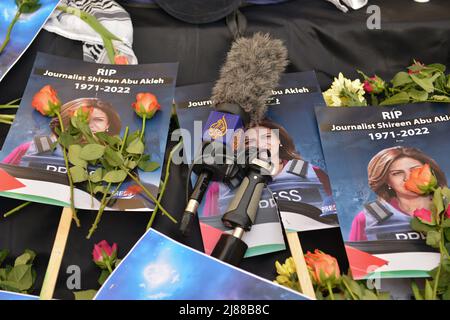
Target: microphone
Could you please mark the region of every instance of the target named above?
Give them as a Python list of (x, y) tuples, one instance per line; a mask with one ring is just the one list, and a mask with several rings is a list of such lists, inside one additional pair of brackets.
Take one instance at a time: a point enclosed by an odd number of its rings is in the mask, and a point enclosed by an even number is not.
[(203, 141), (201, 153), (193, 162), (192, 171), (196, 173), (198, 177), (184, 212), (179, 231), (186, 235), (210, 182), (215, 181), (222, 181), (232, 188), (238, 185), (242, 175), (242, 168), (236, 164), (235, 152), (238, 148), (238, 133), (248, 126), (257, 125), (263, 118), (267, 108), (266, 101), (272, 94), (271, 90), (277, 86), (281, 74), (288, 63), (287, 56), (287, 51), (281, 40), (270, 38), (269, 34), (256, 33), (250, 38), (238, 38), (233, 44), (220, 71), (220, 76), (213, 89), (211, 98), (215, 110), (211, 112), (203, 130)]
[[(270, 150), (263, 148), (250, 146), (245, 149), (245, 160), (243, 169), (246, 175), (236, 192), (235, 196), (229, 205), (227, 211), (222, 217), (222, 221), (226, 227), (235, 228), (231, 234), (224, 233), (219, 240), (214, 249), (211, 255), (225, 262), (235, 265), (239, 265), (248, 247), (246, 243), (242, 240), (244, 234), (250, 230), (255, 221), (262, 193), (265, 187), (275, 173), (277, 167), (270, 161), (271, 155)], [(259, 47), (259, 49), (264, 51), (258, 53), (258, 58), (259, 69), (261, 73), (270, 73), (272, 76), (271, 80), (266, 82), (267, 87), (262, 90), (253, 86), (254, 94), (253, 98), (263, 107), (256, 109), (250, 109), (251, 103), (247, 104), (247, 109), (251, 116), (251, 126), (257, 126), (259, 122), (264, 116), (266, 109), (266, 102), (271, 94), (271, 89), (275, 89), (278, 83), (280, 75), (287, 63), (286, 59), (287, 51), (280, 41), (274, 40), (275, 42), (265, 47)], [(267, 66), (275, 60), (264, 60), (270, 56), (273, 59), (277, 57), (286, 63), (277, 63), (277, 69), (269, 69)]]

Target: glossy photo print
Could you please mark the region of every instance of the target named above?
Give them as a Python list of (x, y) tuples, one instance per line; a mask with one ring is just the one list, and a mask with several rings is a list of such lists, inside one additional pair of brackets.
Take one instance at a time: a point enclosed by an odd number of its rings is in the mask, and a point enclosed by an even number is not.
[[(314, 71), (281, 75), (280, 86), (272, 92), (272, 96), (268, 102), (269, 107), (266, 117), (257, 127), (247, 128), (249, 139), (248, 143), (257, 143), (259, 148), (278, 145), (277, 151), (273, 155), (276, 171), (263, 193), (255, 223), (251, 231), (244, 236), (250, 245), (245, 256), (261, 254), (282, 249), (283, 240), (280, 228), (278, 210), (280, 211), (284, 227), (289, 230), (302, 231), (334, 228), (338, 226), (335, 207), (331, 194), (314, 113), (314, 106), (325, 106)], [(200, 224), (206, 253), (211, 253), (222, 232), (230, 232), (222, 223), (221, 218), (235, 194), (235, 189), (223, 183), (211, 182), (199, 209)], [(181, 128), (186, 130), (189, 134), (183, 141), (192, 141), (196, 131), (201, 130), (212, 109), (210, 98), (213, 84), (208, 83), (176, 88), (176, 104)], [(187, 149), (187, 157), (191, 160), (196, 156), (199, 146), (193, 142)], [(200, 128), (196, 127), (194, 121), (201, 121)]]
[(58, 4), (60, 0), (36, 0), (30, 1), (34, 4), (29, 8), (22, 5), (23, 0), (2, 0), (0, 3), (0, 81), (17, 61), (32, 42)]
[(339, 218), (342, 234), (344, 238), (351, 267), (355, 277), (379, 276), (386, 277), (424, 277), (439, 263), (439, 254), (424, 242), (424, 236), (411, 228), (411, 219), (424, 209), (429, 210), (432, 204), (432, 197), (421, 195), (410, 186), (412, 179), (419, 170), (429, 170), (436, 178), (436, 186), (447, 187), (450, 168), (447, 139), (449, 132), (450, 104), (417, 104), (397, 107), (329, 108), (316, 110), (323, 148)]
[(114, 271), (97, 293), (95, 300), (289, 300), (308, 300), (304, 296), (296, 292), (217, 260), (177, 242), (150, 228), (146, 233), (137, 243)]
[[(137, 115), (133, 107), (140, 99), (148, 97), (160, 108), (151, 119), (146, 120), (145, 141), (144, 153), (149, 155), (149, 160), (155, 167), (151, 170), (144, 171), (135, 166), (135, 174), (140, 181), (155, 197), (158, 193), (160, 178), (169, 126), (177, 68), (177, 64), (162, 64), (131, 66), (115, 66), (94, 64), (57, 57), (45, 54), (38, 54), (34, 67), (16, 117), (0, 153), (0, 191), (2, 196), (10, 197), (63, 206), (67, 206), (69, 202), (69, 189), (62, 149), (56, 141), (59, 128), (59, 117), (47, 117), (40, 113), (41, 103), (58, 99), (61, 104), (61, 120), (66, 129), (73, 119), (74, 115), (86, 111), (88, 115), (88, 125), (91, 132), (106, 139), (113, 139), (118, 136), (123, 137), (126, 130), (129, 137), (143, 126), (142, 118)], [(107, 210), (148, 210), (154, 207), (153, 202), (129, 176), (114, 193), (113, 202), (108, 205)], [(75, 194), (75, 207), (85, 209), (98, 209), (100, 193), (92, 198), (88, 181), (76, 185)], [(97, 171), (95, 165), (89, 164), (87, 170), (91, 174)]]

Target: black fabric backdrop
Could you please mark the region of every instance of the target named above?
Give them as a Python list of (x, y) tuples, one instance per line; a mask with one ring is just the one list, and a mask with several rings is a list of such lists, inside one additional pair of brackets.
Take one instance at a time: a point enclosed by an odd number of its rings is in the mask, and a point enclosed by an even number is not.
[[(289, 51), (290, 65), (287, 72), (316, 70), (322, 89), (326, 89), (337, 74), (342, 71), (347, 77), (357, 77), (356, 69), (364, 70), (368, 74), (376, 73), (383, 77), (390, 77), (414, 59), (427, 63), (440, 62), (449, 66), (450, 6), (447, 0), (432, 0), (427, 4), (419, 4), (409, 0), (384, 1), (380, 0), (371, 0), (370, 4), (380, 5), (381, 11), (381, 30), (368, 30), (365, 24), (369, 16), (365, 9), (344, 14), (325, 1), (313, 0), (297, 0), (277, 5), (265, 6), (250, 6), (241, 9), (248, 21), (247, 32), (264, 31), (284, 40)], [(147, 9), (126, 7), (132, 18), (134, 29), (134, 49), (140, 63), (180, 62), (177, 84), (183, 85), (216, 80), (218, 72), (233, 39), (223, 20), (205, 25), (193, 25), (178, 21), (159, 9)], [(81, 289), (99, 288), (96, 282), (100, 270), (90, 261), (93, 244), (103, 239), (119, 244), (119, 256), (123, 257), (143, 233), (149, 217), (149, 213), (105, 213), (99, 228), (89, 242), (85, 237), (96, 213), (82, 210), (79, 214), (82, 224), (81, 228), (72, 227), (55, 295), (58, 299), (72, 299), (73, 295), (66, 285), (67, 276), (66, 272), (68, 265), (78, 265), (82, 271)], [(35, 293), (39, 293), (59, 220), (61, 208), (37, 204), (33, 204), (20, 212), (6, 219), (0, 218), (0, 248), (8, 248), (15, 257), (29, 247), (37, 252), (36, 268), (38, 276)], [(0, 104), (22, 96), (35, 56), (38, 51), (82, 60), (81, 44), (47, 32), (43, 30), (22, 58), (0, 84)], [(337, 229), (328, 231), (306, 232), (302, 235), (302, 243), (305, 250), (321, 249), (338, 257), (342, 269), (347, 269), (340, 233)], [(177, 217), (181, 216), (184, 205), (184, 184), (187, 169), (183, 166), (172, 166), (168, 195), (163, 201), (164, 206)], [(284, 260), (288, 255), (287, 251), (246, 259), (241, 268), (270, 279), (275, 277), (274, 264), (275, 260)], [(154, 225), (156, 229), (201, 251), (203, 246), (197, 229), (188, 239), (180, 238), (176, 226), (164, 217), (159, 217)], [(0, 212), (4, 212), (18, 205), (19, 201), (0, 198)], [(2, 144), (9, 128), (0, 124), (0, 145)]]

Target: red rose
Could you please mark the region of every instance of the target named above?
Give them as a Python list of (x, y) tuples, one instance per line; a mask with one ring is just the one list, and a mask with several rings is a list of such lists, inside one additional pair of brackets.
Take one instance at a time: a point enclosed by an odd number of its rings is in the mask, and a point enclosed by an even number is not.
[(432, 216), (432, 212), (430, 210), (423, 208), (422, 209), (418, 209), (414, 211), (413, 215), (417, 218), (422, 222), (429, 225), (436, 225)]
[(450, 219), (450, 205), (449, 204), (446, 210), (445, 213), (446, 218)]
[(319, 285), (325, 285), (328, 281), (332, 281), (336, 280), (340, 278), (340, 273), (339, 266), (335, 258), (317, 249), (312, 253), (308, 252), (305, 256), (305, 260), (309, 271), (313, 281)]
[(34, 108), (43, 115), (52, 117), (55, 116), (56, 112), (59, 112), (61, 105), (61, 103), (57, 95), (56, 90), (49, 85), (45, 85), (39, 92), (37, 92), (34, 96), (31, 103), (32, 107)]
[(159, 110), (160, 110), (160, 106), (157, 100), (156, 96), (150, 93), (138, 93), (136, 97), (136, 102), (133, 103), (132, 106), (135, 111), (140, 117), (144, 117), (144, 116), (148, 119), (152, 118), (155, 113)]
[(405, 183), (405, 188), (420, 195), (428, 194), (428, 193), (432, 192), (437, 185), (437, 180), (431, 170), (429, 164), (424, 164), (423, 166), (415, 168), (411, 170), (409, 178)]
[(363, 84), (363, 88), (366, 93), (372, 93), (373, 91), (373, 90), (372, 86), (368, 80), (365, 80)]
[(126, 55), (119, 55), (121, 54), (114, 56), (114, 60), (115, 64), (120, 65), (128, 65), (129, 63), (128, 59)]
[(367, 76), (363, 84), (363, 89), (364, 89), (366, 93), (371, 93), (378, 94), (384, 91), (385, 87), (385, 82), (379, 77), (375, 75), (369, 78)]
[(93, 257), (93, 261), (101, 268), (103, 269), (107, 269), (109, 264), (110, 268), (114, 263), (117, 257), (117, 245), (115, 242), (111, 247), (106, 240), (103, 240), (97, 244), (94, 245), (94, 248), (92, 253)]

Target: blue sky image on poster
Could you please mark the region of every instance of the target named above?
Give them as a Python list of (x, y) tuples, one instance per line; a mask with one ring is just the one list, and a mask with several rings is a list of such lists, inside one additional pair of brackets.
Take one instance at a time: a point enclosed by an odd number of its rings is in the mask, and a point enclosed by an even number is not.
[[(22, 14), (17, 22), (14, 26), (11, 33), (11, 40), (0, 55), (0, 82), (9, 70), (16, 62), (31, 43), (57, 5), (60, 0), (40, 0), (41, 6), (36, 12), (29, 14)], [(8, 27), (17, 12), (17, 6), (15, 0), (0, 0), (0, 44), (3, 42), (6, 36)]]
[(203, 254), (177, 242), (150, 228), (123, 260), (100, 289), (95, 298), (101, 300), (201, 300), (302, 300), (308, 299), (301, 294), (258, 277)]

